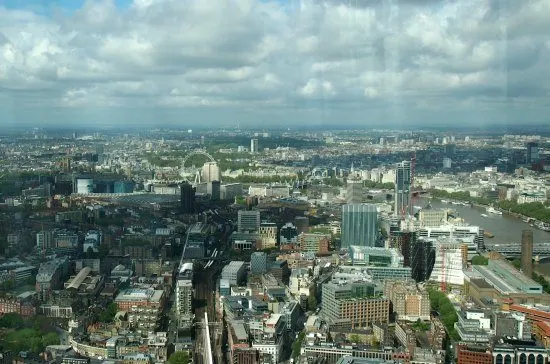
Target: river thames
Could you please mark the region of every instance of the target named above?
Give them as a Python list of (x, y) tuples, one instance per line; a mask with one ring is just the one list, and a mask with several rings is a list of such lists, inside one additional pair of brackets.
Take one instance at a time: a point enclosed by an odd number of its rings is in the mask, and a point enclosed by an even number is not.
[[(490, 239), (486, 237), (485, 239), (486, 243), (494, 243), (494, 244), (514, 242), (520, 244), (521, 240), (522, 230), (528, 229), (533, 231), (533, 239), (535, 243), (550, 243), (550, 232), (543, 231), (531, 226), (520, 219), (506, 214), (500, 215), (491, 214), (486, 212), (485, 208), (456, 205), (449, 203), (442, 203), (438, 200), (432, 199), (430, 201), (432, 208), (446, 208), (455, 211), (458, 217), (463, 218), (465, 222), (471, 225), (479, 226), (485, 230), (494, 234), (494, 238)], [(429, 200), (420, 198), (414, 205), (425, 206)], [(487, 217), (481, 216), (486, 213)]]

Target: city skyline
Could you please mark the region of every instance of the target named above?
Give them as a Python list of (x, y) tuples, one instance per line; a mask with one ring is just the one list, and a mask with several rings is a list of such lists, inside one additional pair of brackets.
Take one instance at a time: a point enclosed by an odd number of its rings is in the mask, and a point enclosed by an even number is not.
[(549, 104), (550, 81), (540, 76), (548, 73), (550, 49), (549, 4), (544, 0), (525, 2), (489, 1), (448, 2), (407, 0), (398, 3), (357, 1), (262, 1), (258, 0), (226, 1), (105, 1), (5, 1), (0, 8), (0, 106), (4, 112), (0, 122), (4, 126), (26, 125), (41, 126), (60, 124), (105, 126), (208, 125), (212, 127), (307, 125), (347, 125), (355, 127), (429, 125), (511, 126), (544, 124)]

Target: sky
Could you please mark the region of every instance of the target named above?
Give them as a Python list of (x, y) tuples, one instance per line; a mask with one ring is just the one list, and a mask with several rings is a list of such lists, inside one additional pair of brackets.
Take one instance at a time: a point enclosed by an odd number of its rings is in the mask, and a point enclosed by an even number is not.
[(109, 125), (231, 127), (351, 126), (356, 127), (428, 125), (476, 126), (485, 125), (520, 126), (524, 124), (550, 124), (550, 0), (172, 0), (0, 0), (0, 125)]

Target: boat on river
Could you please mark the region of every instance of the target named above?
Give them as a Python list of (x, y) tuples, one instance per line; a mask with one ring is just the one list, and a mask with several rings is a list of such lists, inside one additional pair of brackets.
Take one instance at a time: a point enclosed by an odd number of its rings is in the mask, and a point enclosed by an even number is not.
[(502, 215), (502, 212), (498, 210), (497, 211), (494, 207), (490, 206), (492, 207), (487, 207), (486, 211), (489, 213), (497, 215)]
[(550, 232), (550, 224), (541, 221), (537, 221), (534, 223), (537, 228), (544, 231)]
[(484, 231), (484, 237), (492, 239), (490, 238), (494, 238), (495, 235), (489, 231)]

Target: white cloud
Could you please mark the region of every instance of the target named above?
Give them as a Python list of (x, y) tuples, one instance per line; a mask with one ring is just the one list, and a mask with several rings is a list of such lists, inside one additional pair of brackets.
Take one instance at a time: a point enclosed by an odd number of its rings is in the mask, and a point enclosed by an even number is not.
[(331, 110), (352, 121), (364, 118), (357, 111), (376, 102), (379, 107), (408, 107), (401, 114), (413, 118), (415, 110), (454, 108), (474, 113), (478, 110), (495, 110), (495, 115), (509, 109), (528, 110), (524, 117), (535, 119), (550, 106), (550, 42), (550, 1), (534, 0), (516, 2), (493, 0), (468, 0), (442, 4), (438, 1), (402, 0), (399, 7), (376, 1), (353, 2), (337, 0), (294, 0), (288, 3), (256, 0), (135, 0), (129, 8), (117, 8), (113, 0), (89, 1), (76, 12), (60, 11), (48, 17), (26, 10), (0, 9), (0, 100), (17, 99), (17, 105), (33, 107), (38, 115), (48, 114), (54, 107), (87, 108), (123, 108), (130, 120), (132, 108), (205, 108), (223, 118), (228, 110), (246, 110), (249, 118), (266, 117), (266, 109), (277, 110), (277, 116), (294, 114), (298, 108)]

